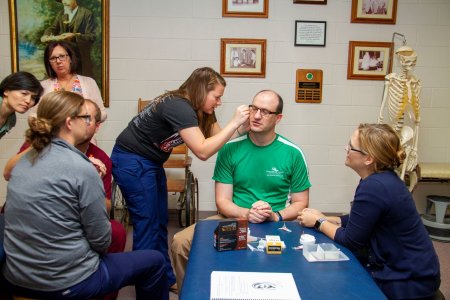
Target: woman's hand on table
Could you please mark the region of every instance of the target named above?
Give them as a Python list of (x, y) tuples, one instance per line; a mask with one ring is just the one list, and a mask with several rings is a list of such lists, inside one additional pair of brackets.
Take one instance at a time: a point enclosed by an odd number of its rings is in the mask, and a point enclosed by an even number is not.
[(312, 227), (314, 226), (316, 221), (320, 218), (326, 218), (326, 216), (318, 210), (309, 208), (306, 208), (301, 211), (298, 214), (297, 220), (299, 221), (300, 225), (307, 227)]

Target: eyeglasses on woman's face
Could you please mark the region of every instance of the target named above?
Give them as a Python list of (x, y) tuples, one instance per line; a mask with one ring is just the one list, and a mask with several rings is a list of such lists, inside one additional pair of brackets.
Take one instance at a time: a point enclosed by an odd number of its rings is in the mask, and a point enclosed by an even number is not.
[(58, 61), (58, 60), (62, 62), (66, 61), (69, 56), (68, 54), (61, 54), (63, 55), (54, 56), (50, 57), (49, 60), (52, 63), (54, 63)]
[(80, 118), (84, 119), (85, 122), (88, 126), (91, 122), (91, 120), (92, 120), (90, 115), (78, 115), (71, 118)]
[(360, 149), (355, 148), (351, 145), (351, 141), (348, 141), (350, 142), (346, 145), (345, 149), (347, 152), (347, 153), (351, 151), (357, 152), (363, 155), (367, 155), (367, 153)]
[(256, 114), (259, 110), (262, 117), (266, 117), (270, 115), (278, 115), (278, 112), (273, 112), (263, 108), (260, 108), (254, 105), (249, 105), (249, 109), (251, 114)]

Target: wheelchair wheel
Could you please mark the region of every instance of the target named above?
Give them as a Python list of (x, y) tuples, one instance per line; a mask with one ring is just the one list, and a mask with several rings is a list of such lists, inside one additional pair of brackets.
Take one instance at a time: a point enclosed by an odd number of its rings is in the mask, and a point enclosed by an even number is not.
[(196, 200), (198, 193), (198, 181), (194, 177), (192, 172), (188, 172), (186, 179), (185, 189), (185, 193), (181, 193), (178, 202), (178, 219), (180, 227), (187, 227), (195, 223), (197, 215), (197, 210), (196, 206), (198, 206), (198, 200)]
[(127, 229), (129, 224), (129, 215), (125, 199), (122, 194), (120, 189), (116, 182), (113, 180), (112, 186), (111, 213), (111, 219), (113, 219), (119, 222)]

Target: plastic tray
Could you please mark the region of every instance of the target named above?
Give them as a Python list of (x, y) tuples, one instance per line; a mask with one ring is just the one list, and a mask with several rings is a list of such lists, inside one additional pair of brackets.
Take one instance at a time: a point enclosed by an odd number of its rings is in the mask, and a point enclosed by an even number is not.
[(330, 243), (323, 243), (321, 244), (312, 244), (304, 245), (303, 251), (303, 255), (307, 261), (312, 262), (328, 262), (345, 261), (350, 259), (336, 247)]

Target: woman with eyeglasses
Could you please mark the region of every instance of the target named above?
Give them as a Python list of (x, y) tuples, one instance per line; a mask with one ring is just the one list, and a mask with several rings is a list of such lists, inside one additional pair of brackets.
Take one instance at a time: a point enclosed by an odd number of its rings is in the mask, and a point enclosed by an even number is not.
[(440, 276), (439, 262), (432, 243), (416, 209), (411, 193), (400, 179), (395, 171), (405, 157), (398, 135), (388, 124), (361, 124), (353, 133), (346, 148), (347, 154), (345, 164), (356, 172), (361, 179), (356, 190), (349, 215), (337, 217), (333, 216), (326, 216), (318, 210), (307, 208), (300, 212), (298, 218), (301, 225), (308, 227), (314, 227), (332, 239), (355, 252), (381, 289), (389, 299), (434, 299), (435, 294), (439, 294)]
[(44, 95), (53, 91), (70, 91), (79, 94), (84, 98), (93, 100), (100, 108), (102, 117), (101, 119), (102, 123), (106, 120), (107, 116), (99, 88), (97, 84), (93, 78), (77, 74), (80, 70), (83, 63), (79, 58), (76, 51), (75, 45), (66, 41), (55, 41), (48, 44), (44, 52), (44, 63), (48, 79), (43, 80), (41, 83), (44, 89)]
[(184, 143), (200, 160), (206, 160), (216, 153), (232, 136), (248, 130), (243, 124), (249, 119), (249, 106), (242, 105), (237, 108), (232, 119), (224, 128), (220, 128), (215, 115), (215, 109), (221, 105), (221, 98), (224, 93), (226, 83), (222, 76), (208, 66), (193, 71), (189, 78), (176, 90), (168, 91), (159, 96), (130, 121), (128, 125), (117, 138), (111, 157), (113, 164), (113, 176), (120, 188), (127, 203), (133, 225), (133, 249), (155, 249), (164, 254), (166, 261), (167, 274), (171, 285), (175, 285), (175, 278), (168, 253), (167, 225), (168, 221), (168, 201), (166, 177), (163, 164), (169, 157), (173, 148)]
[(80, 95), (70, 92), (61, 91), (50, 93), (44, 96), (39, 106), (36, 117), (29, 117), (29, 128), (25, 134), (33, 147), (19, 160), (14, 168), (7, 189), (7, 204), (5, 212), (5, 235), (4, 246), (6, 254), (6, 261), (3, 267), (4, 282), (0, 282), (0, 286), (5, 287), (17, 296), (36, 299), (91, 299), (101, 297), (126, 285), (136, 285), (136, 299), (168, 299), (168, 285), (163, 257), (159, 252), (152, 250), (135, 251), (122, 253), (106, 253), (111, 241), (111, 228), (105, 204), (105, 192), (100, 177), (88, 158), (74, 146), (87, 139), (89, 122), (93, 122), (90, 116), (86, 102)]
[(38, 80), (31, 74), (27, 72), (17, 72), (11, 74), (2, 80), (0, 84), (0, 139), (16, 125), (16, 113), (22, 114), (28, 111), (29, 109), (37, 104), (43, 91), (42, 87)]

